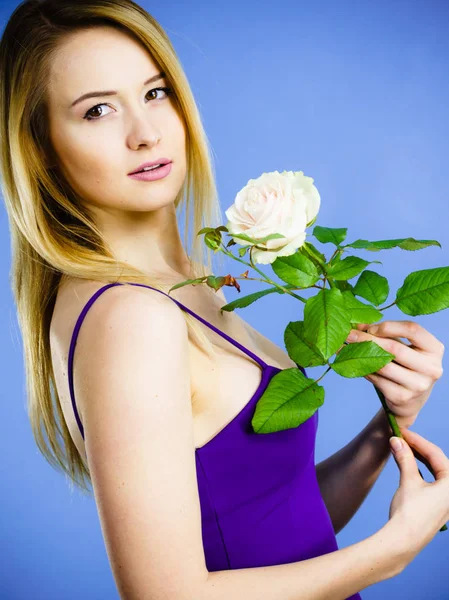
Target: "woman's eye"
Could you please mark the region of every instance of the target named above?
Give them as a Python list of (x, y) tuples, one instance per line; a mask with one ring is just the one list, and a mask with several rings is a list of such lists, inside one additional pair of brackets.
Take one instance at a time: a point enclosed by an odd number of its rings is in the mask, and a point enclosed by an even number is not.
[[(83, 118), (89, 121), (92, 120), (99, 120), (103, 115), (98, 116), (92, 115), (93, 112), (103, 106), (109, 106), (106, 104), (101, 103), (93, 107), (87, 111)], [(154, 88), (150, 90), (147, 94), (148, 95), (154, 92), (163, 91), (167, 97), (172, 93), (172, 89), (168, 87), (161, 87), (159, 88)], [(161, 98), (162, 101), (166, 98)]]

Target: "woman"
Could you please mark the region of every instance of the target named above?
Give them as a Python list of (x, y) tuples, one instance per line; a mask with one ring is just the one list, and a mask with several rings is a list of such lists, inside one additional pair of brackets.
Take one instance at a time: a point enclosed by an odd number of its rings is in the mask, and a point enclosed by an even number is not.
[[(50, 463), (66, 472), (82, 490), (91, 481), (111, 566), (122, 599), (301, 598), (360, 598), (358, 591), (400, 572), (433, 537), (448, 517), (449, 461), (441, 450), (414, 433), (403, 430), (407, 440), (429, 459), (439, 479), (433, 485), (422, 482), (408, 444), (396, 458), (401, 470), (401, 485), (392, 502), (389, 521), (377, 534), (339, 551), (334, 534), (347, 517), (334, 502), (324, 503), (325, 477), (318, 483), (313, 458), (318, 412), (298, 428), (257, 436), (250, 425), (253, 408), (274, 372), (295, 366), (285, 353), (234, 314), (219, 313), (227, 298), (205, 286), (185, 286), (166, 294), (175, 283), (211, 273), (210, 254), (201, 255), (198, 237), (191, 256), (185, 248), (190, 220), (196, 233), (203, 224), (215, 226), (222, 223), (205, 132), (189, 86), (172, 45), (159, 24), (131, 0), (29, 1), (22, 3), (10, 18), (0, 43), (2, 172), (3, 189), (13, 240), (13, 286), (24, 343), (30, 418), (37, 445)], [(167, 163), (154, 181), (131, 175), (145, 168), (145, 163)], [(388, 455), (389, 430), (381, 412), (372, 425), (383, 429), (383, 463)], [(184, 245), (178, 229), (177, 210), (185, 205), (187, 214)], [(442, 347), (434, 341), (434, 364), (441, 359)], [(63, 448), (58, 445), (57, 432), (62, 432)]]

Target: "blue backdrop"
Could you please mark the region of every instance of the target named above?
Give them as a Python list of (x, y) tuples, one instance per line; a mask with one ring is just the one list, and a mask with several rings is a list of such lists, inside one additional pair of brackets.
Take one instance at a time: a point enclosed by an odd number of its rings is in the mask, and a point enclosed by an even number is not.
[[(378, 253), (356, 252), (364, 258), (383, 262), (372, 267), (388, 278), (391, 287), (390, 304), (408, 272), (449, 265), (449, 186), (447, 161), (449, 154), (449, 38), (447, 31), (449, 4), (441, 0), (379, 0), (375, 2), (316, 0), (309, 2), (230, 1), (223, 3), (176, 0), (167, 3), (139, 2), (164, 26), (180, 56), (198, 102), (214, 151), (222, 210), (226, 210), (249, 179), (272, 170), (302, 170), (314, 179), (322, 200), (317, 225), (348, 228), (348, 240), (411, 237), (437, 240), (443, 245), (411, 253), (398, 249)], [(0, 451), (2, 459), (1, 564), (0, 597), (9, 600), (114, 599), (118, 595), (108, 561), (94, 501), (77, 494), (71, 496), (65, 480), (44, 461), (34, 443), (26, 413), (22, 344), (9, 284), (10, 240), (6, 212), (1, 210), (0, 228), (2, 386)], [(365, 378), (349, 380), (330, 372), (322, 382), (326, 390), (325, 405), (321, 408), (316, 450), (317, 463), (344, 446), (363, 429), (381, 406), (373, 387)], [(449, 598), (449, 532), (439, 533), (399, 576), (363, 590), (363, 600), (398, 597), (413, 600)], [(337, 538), (340, 549), (357, 542), (381, 528), (388, 519), (389, 504), (399, 482), (398, 468), (392, 456), (362, 507)], [(302, 307), (291, 297), (282, 298), (282, 310), (275, 314), (280, 298), (266, 297), (240, 313), (246, 321), (283, 348), (283, 332), (288, 321), (302, 319)], [(449, 385), (446, 374), (438, 382), (413, 428), (449, 453), (447, 430)], [(413, 318), (449, 347), (449, 312)], [(3, 0), (0, 6), (2, 28), (18, 3)], [(394, 307), (385, 312), (385, 320), (409, 319)], [(238, 276), (242, 270), (231, 258), (226, 260), (226, 271)], [(245, 295), (261, 287), (250, 281), (241, 288)], [(225, 288), (228, 302), (238, 296), (234, 289)], [(333, 246), (317, 244), (329, 258)], [(308, 376), (320, 376), (323, 367), (308, 370)], [(424, 465), (419, 466), (427, 481), (433, 480)]]

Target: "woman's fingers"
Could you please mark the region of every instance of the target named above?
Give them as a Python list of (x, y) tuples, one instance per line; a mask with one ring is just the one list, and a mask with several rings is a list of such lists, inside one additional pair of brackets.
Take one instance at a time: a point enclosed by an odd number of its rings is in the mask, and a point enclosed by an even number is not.
[(412, 450), (415, 457), (425, 465), (433, 475), (435, 479), (440, 479), (449, 473), (449, 460), (441, 448), (437, 445), (431, 442), (416, 432), (405, 428), (401, 433), (403, 437)]

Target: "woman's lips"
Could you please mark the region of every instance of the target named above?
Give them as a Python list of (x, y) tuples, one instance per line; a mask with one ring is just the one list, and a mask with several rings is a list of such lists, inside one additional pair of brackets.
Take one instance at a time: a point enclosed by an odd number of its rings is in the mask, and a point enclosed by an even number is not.
[(161, 179), (166, 177), (170, 172), (172, 167), (172, 163), (168, 163), (158, 168), (147, 171), (144, 171), (127, 175), (130, 177), (137, 180), (144, 181), (152, 181)]

